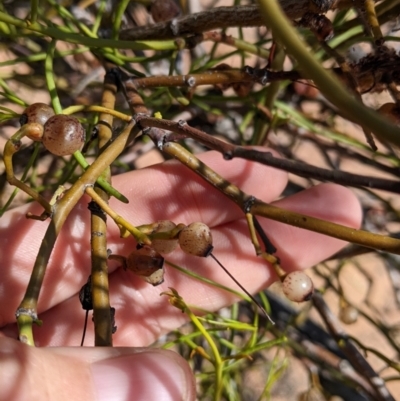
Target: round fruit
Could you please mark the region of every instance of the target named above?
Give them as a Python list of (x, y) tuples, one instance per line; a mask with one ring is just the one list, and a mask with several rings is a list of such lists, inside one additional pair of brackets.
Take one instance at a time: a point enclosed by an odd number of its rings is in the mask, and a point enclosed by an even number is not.
[(146, 281), (151, 284), (155, 286), (161, 284), (164, 280), (164, 270), (163, 266), (164, 262), (164, 258), (152, 248), (148, 246), (143, 246), (142, 248), (133, 250), (126, 259), (126, 266), (129, 270), (138, 275)]
[(34, 141), (41, 141), (43, 134), (43, 127), (44, 125), (50, 117), (54, 116), (54, 111), (51, 107), (46, 104), (42, 103), (34, 103), (26, 108), (22, 114), (21, 114), (19, 122), (20, 122), (21, 126), (27, 125), (25, 132), (30, 139)]
[(314, 286), (312, 281), (309, 276), (304, 273), (300, 271), (297, 271), (287, 274), (282, 283), (282, 288), (284, 293), (288, 299), (294, 302), (302, 302), (310, 300), (314, 292)]
[(358, 319), (359, 313), (357, 309), (350, 305), (346, 305), (348, 306), (341, 307), (340, 310), (339, 314), (339, 318), (343, 323), (347, 324), (351, 324), (355, 323)]
[(171, 20), (176, 17), (178, 17), (181, 13), (180, 8), (174, 0), (154, 0), (151, 6), (150, 12), (155, 23), (160, 22)]
[(85, 130), (78, 120), (74, 117), (60, 114), (49, 118), (44, 127), (44, 131), (42, 141), (47, 150), (54, 154), (59, 156), (70, 155), (81, 148), (85, 140)]
[[(152, 248), (161, 254), (166, 254), (170, 253), (175, 250), (178, 244), (178, 238), (172, 239), (153, 239), (151, 244)], [(161, 220), (156, 223), (157, 225), (151, 234), (166, 232), (173, 230), (177, 226), (172, 221), (166, 220)]]
[(204, 257), (208, 256), (211, 252), (213, 248), (212, 241), (212, 237), (210, 228), (206, 224), (199, 222), (194, 222), (189, 225), (182, 230), (179, 234), (179, 244), (182, 250), (187, 253), (192, 255)]
[(379, 113), (387, 117), (394, 123), (398, 125), (400, 124), (400, 107), (396, 104), (392, 102), (390, 102), (382, 105), (378, 110)]
[(50, 117), (54, 116), (54, 111), (49, 105), (42, 103), (34, 103), (26, 108), (23, 112), (19, 120), (21, 125), (24, 125), (28, 123), (38, 123), (44, 125)]

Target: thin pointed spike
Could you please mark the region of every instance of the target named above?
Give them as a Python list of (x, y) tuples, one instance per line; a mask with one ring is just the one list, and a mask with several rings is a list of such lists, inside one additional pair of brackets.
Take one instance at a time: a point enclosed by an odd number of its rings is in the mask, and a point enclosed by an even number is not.
[(84, 325), (84, 328), (83, 332), (80, 346), (82, 347), (83, 346), (86, 333), (86, 332), (88, 317), (89, 310), (86, 310)]
[(242, 290), (245, 294), (249, 296), (252, 301), (256, 304), (266, 317), (271, 323), (271, 324), (275, 325), (275, 323), (264, 308), (263, 307), (255, 298), (255, 297), (250, 294), (237, 280), (219, 261), (212, 253), (209, 254), (225, 272)]

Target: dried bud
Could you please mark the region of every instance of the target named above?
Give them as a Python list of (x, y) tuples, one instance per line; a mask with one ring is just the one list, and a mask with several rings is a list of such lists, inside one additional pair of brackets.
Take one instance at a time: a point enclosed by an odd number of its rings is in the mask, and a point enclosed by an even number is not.
[(155, 286), (161, 284), (164, 280), (164, 270), (163, 266), (164, 262), (164, 258), (158, 253), (153, 249), (148, 246), (145, 246), (139, 249), (136, 249), (130, 253), (130, 254), (126, 259), (126, 265), (129, 270), (138, 275), (142, 278), (147, 282)]
[(297, 25), (301, 26), (308, 27), (315, 35), (319, 41), (326, 41), (332, 38), (334, 33), (333, 28), (333, 24), (325, 15), (321, 14), (310, 13), (306, 13)]
[(395, 103), (390, 102), (383, 104), (378, 110), (379, 113), (385, 116), (391, 120), (394, 124), (400, 125), (400, 107)]
[(349, 325), (355, 323), (358, 319), (359, 313), (357, 309), (350, 305), (346, 305), (346, 306), (341, 307), (339, 313), (339, 319), (344, 323)]
[[(170, 253), (175, 250), (179, 242), (177, 238), (171, 239), (153, 239), (151, 245), (154, 250), (161, 254), (166, 254)], [(162, 221), (158, 221), (156, 226), (152, 233), (152, 234), (172, 231), (176, 226), (172, 221), (164, 220), (160, 220)]]
[(172, 19), (177, 17), (181, 14), (181, 10), (177, 4), (174, 0), (155, 0), (152, 4), (150, 10), (151, 15), (155, 23), (160, 22), (172, 20)]

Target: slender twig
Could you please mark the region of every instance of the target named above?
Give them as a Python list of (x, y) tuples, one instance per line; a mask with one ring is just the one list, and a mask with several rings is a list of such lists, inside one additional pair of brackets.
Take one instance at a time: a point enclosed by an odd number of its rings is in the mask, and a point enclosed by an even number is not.
[(362, 375), (368, 380), (370, 384), (375, 390), (377, 399), (383, 401), (395, 401), (385, 385), (385, 383), (373, 369), (354, 345), (349, 339), (347, 335), (340, 325), (338, 320), (330, 310), (322, 297), (319, 293), (315, 293), (312, 299), (314, 305), (327, 326), (331, 334), (340, 345), (341, 348), (356, 371), (362, 372)]
[[(328, 181), (355, 187), (365, 187), (385, 190), (396, 193), (400, 193), (400, 181), (384, 179), (339, 171), (334, 171), (310, 165), (300, 162), (275, 157), (269, 152), (263, 152), (248, 148), (227, 143), (220, 140), (198, 129), (192, 127), (183, 121), (177, 122), (141, 115), (136, 118), (142, 127), (155, 127), (174, 132), (180, 135), (180, 138), (189, 137), (205, 145), (209, 148), (221, 152), (225, 159), (232, 159), (236, 157), (254, 161), (290, 172), (303, 177), (317, 179), (323, 181)], [(165, 140), (170, 140), (167, 133)], [(171, 136), (171, 140), (175, 139)]]
[[(89, 207), (91, 214), (91, 258), (92, 262), (91, 275), (92, 296), (93, 304), (93, 314), (95, 333), (95, 346), (112, 346), (112, 330), (109, 295), (107, 252), (107, 224), (105, 214), (93, 207)], [(98, 147), (100, 152), (112, 137), (113, 116), (108, 113), (101, 113), (99, 116), (98, 131)], [(105, 76), (101, 106), (109, 109), (113, 109), (115, 105), (115, 98), (117, 91), (117, 86), (114, 75), (108, 71)], [(93, 190), (104, 202), (108, 203), (109, 197), (107, 193), (98, 187)], [(111, 174), (109, 166), (101, 175), (110, 185), (111, 181)]]
[(256, 55), (262, 58), (268, 59), (269, 55), (269, 51), (263, 47), (255, 44), (250, 43), (227, 34), (216, 31), (212, 31), (210, 32), (206, 32), (198, 36), (203, 41), (212, 41), (216, 43), (223, 43), (239, 50), (247, 53)]
[(271, 30), (273, 34), (286, 48), (289, 54), (294, 56), (303, 72), (306, 77), (314, 80), (320, 90), (326, 97), (330, 101), (350, 120), (365, 128), (370, 129), (373, 134), (383, 140), (387, 140), (395, 144), (400, 145), (400, 128), (395, 126), (377, 113), (366, 107), (356, 100), (333, 75), (324, 69), (308, 50), (304, 43), (300, 38), (297, 32), (290, 24), (280, 8), (276, 0), (259, 0), (261, 13), (266, 24)]
[(102, 48), (103, 50), (120, 49), (145, 50), (170, 50), (179, 49), (178, 44), (171, 40), (157, 41), (140, 41), (105, 39), (94, 37), (89, 37), (79, 33), (74, 32), (64, 26), (47, 27), (37, 22), (28, 24), (23, 20), (14, 17), (4, 12), (0, 11), (0, 21), (4, 22), (22, 30), (50, 37), (54, 39), (95, 48)]
[(92, 186), (88, 185), (85, 189), (85, 191), (93, 200), (102, 211), (113, 219), (120, 229), (121, 237), (127, 237), (129, 232), (136, 240), (139, 244), (144, 245), (151, 245), (151, 240), (147, 236), (136, 227), (134, 226), (121, 216), (114, 211), (108, 204), (108, 202), (104, 201), (102, 198), (95, 190)]
[[(222, 69), (218, 67), (199, 73), (183, 75), (154, 76), (144, 77), (124, 77), (124, 84), (128, 88), (136, 90), (143, 88), (168, 87), (184, 87), (191, 88), (204, 85), (227, 85), (237, 83), (259, 83), (264, 85), (287, 80), (294, 81), (300, 80), (306, 76), (301, 70), (283, 71), (274, 71), (268, 68), (255, 69), (248, 66), (240, 70), (238, 69)], [(392, 71), (400, 67), (400, 56), (392, 51), (382, 48), (379, 53), (375, 54), (369, 55), (355, 63), (347, 65), (348, 71), (343, 71), (342, 68), (334, 68), (330, 70), (324, 70), (326, 73), (333, 72), (335, 77), (339, 77), (345, 86), (351, 89), (356, 88), (358, 92), (362, 94), (374, 90), (381, 91), (388, 86), (387, 79), (389, 75), (394, 84), (400, 84), (400, 79), (398, 74), (392, 74)]]
[(6, 174), (6, 178), (9, 184), (17, 187), (22, 190), (30, 196), (35, 200), (45, 209), (45, 213), (50, 216), (52, 213), (52, 208), (47, 200), (43, 197), (36, 191), (15, 177), (14, 173), (13, 164), (13, 157), (15, 153), (19, 150), (22, 145), (22, 138), (26, 136), (28, 132), (33, 128), (39, 131), (43, 129), (37, 124), (27, 124), (23, 126), (6, 142), (3, 153), (3, 157), (5, 168)]
[[(257, 199), (253, 201), (251, 207), (247, 209), (248, 201), (253, 198), (219, 175), (199, 160), (191, 153), (178, 144), (171, 142), (165, 142), (166, 137), (165, 132), (155, 128), (146, 129), (146, 134), (150, 137), (161, 150), (177, 159), (223, 193), (232, 200), (243, 210), (254, 215), (262, 216), (268, 218), (287, 224), (313, 231), (350, 242), (362, 245), (379, 250), (385, 250), (396, 254), (400, 254), (400, 240), (389, 237), (347, 227), (290, 211), (281, 209), (275, 206), (267, 204)], [(135, 116), (139, 124), (142, 116)]]
[[(159, 23), (154, 25), (142, 26), (121, 31), (120, 38), (125, 40), (156, 39), (165, 40), (212, 30), (217, 29), (222, 29), (230, 27), (250, 27), (265, 25), (260, 13), (259, 5), (243, 5), (231, 7), (218, 7), (205, 11), (184, 16), (168, 21)], [(342, 1), (327, 0), (323, 1), (295, 0), (280, 0), (280, 4), (289, 19), (296, 19), (300, 18), (307, 12), (321, 13), (326, 12), (332, 7), (341, 7)]]

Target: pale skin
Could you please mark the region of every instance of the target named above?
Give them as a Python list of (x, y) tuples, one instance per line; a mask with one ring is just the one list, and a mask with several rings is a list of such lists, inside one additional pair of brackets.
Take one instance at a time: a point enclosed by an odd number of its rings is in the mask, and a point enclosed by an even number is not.
[[(39, 304), (39, 314), (44, 323), (43, 327), (35, 329), (35, 340), (38, 346), (56, 348), (35, 348), (26, 346), (14, 340), (17, 336), (14, 313), (22, 297), (36, 255), (48, 223), (24, 219), (26, 211), (40, 212), (40, 206), (29, 205), (10, 210), (0, 220), (0, 258), (2, 266), (2, 277), (0, 285), (0, 371), (8, 373), (0, 375), (0, 399), (15, 400), (78, 400), (171, 399), (195, 400), (195, 393), (191, 371), (185, 361), (172, 352), (151, 349), (147, 353), (132, 347), (147, 347), (164, 334), (182, 325), (185, 321), (185, 314), (169, 305), (167, 297), (158, 295), (170, 287), (174, 287), (187, 303), (211, 310), (216, 310), (237, 300), (230, 294), (200, 283), (168, 267), (164, 283), (157, 287), (152, 287), (128, 271), (124, 271), (115, 263), (110, 263), (110, 282), (111, 304), (115, 309), (118, 329), (113, 338), (115, 346), (125, 348), (72, 348), (80, 344), (84, 315), (77, 294), (89, 275), (90, 259), (88, 198), (84, 198), (67, 221), (57, 242), (46, 275)], [(211, 227), (214, 240), (214, 253), (248, 291), (254, 293), (268, 287), (276, 278), (265, 262), (255, 256), (242, 211), (232, 202), (176, 161), (167, 163), (113, 177), (113, 185), (131, 200), (128, 206), (113, 200), (110, 205), (130, 222), (137, 225), (168, 219), (178, 223), (188, 224), (195, 221), (202, 221)], [(209, 152), (201, 155), (201, 159), (213, 169), (247, 193), (281, 207), (355, 228), (359, 227), (361, 219), (361, 208), (356, 198), (350, 190), (333, 184), (323, 184), (287, 198), (276, 201), (287, 182), (287, 173), (242, 160), (224, 161), (219, 153)], [(338, 240), (264, 219), (260, 219), (261, 224), (275, 246), (283, 268), (289, 271), (311, 267), (340, 249), (346, 244)], [(190, 256), (177, 249), (167, 259), (225, 285), (239, 290), (226, 274), (210, 259)], [(109, 219), (108, 246), (114, 253), (127, 255), (135, 244), (133, 239), (122, 240), (114, 223)], [(93, 329), (90, 323), (85, 345), (93, 345)]]

